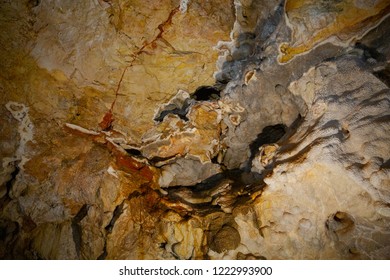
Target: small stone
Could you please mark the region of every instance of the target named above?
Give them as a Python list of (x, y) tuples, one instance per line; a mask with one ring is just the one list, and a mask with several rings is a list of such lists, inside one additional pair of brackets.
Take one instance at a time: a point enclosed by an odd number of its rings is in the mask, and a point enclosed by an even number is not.
[(210, 245), (210, 249), (215, 251), (219, 253), (227, 251), (236, 249), (240, 243), (241, 240), (240, 235), (236, 229), (230, 226), (225, 225), (219, 230), (213, 238), (213, 239)]

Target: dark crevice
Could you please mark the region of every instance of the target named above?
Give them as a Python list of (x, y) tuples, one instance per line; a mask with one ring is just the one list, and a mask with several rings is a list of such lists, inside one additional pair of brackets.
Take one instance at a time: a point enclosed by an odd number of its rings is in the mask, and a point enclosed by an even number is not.
[(126, 200), (121, 201), (123, 202), (119, 205), (117, 205), (113, 212), (113, 214), (111, 220), (107, 226), (105, 228), (105, 241), (103, 249), (103, 252), (97, 258), (97, 260), (104, 260), (106, 259), (108, 254), (107, 251), (107, 238), (108, 234), (112, 233), (112, 231), (116, 222), (119, 218), (122, 215), (125, 201), (130, 200), (134, 198), (141, 197), (145, 194), (144, 193), (137, 191), (136, 191), (129, 194)]
[(169, 192), (169, 200), (171, 201), (180, 202), (184, 204), (189, 206), (192, 210), (191, 210), (186, 213), (190, 216), (195, 215), (200, 216), (204, 216), (215, 212), (222, 211), (220, 206), (216, 205), (213, 205), (209, 203), (196, 203), (198, 204), (191, 203), (180, 197), (176, 195), (175, 195), (171, 192)]
[(89, 206), (90, 205), (84, 204), (76, 215), (72, 220), (71, 226), (72, 228), (72, 232), (73, 238), (75, 245), (77, 254), (80, 259), (80, 255), (82, 243), (82, 228), (80, 224), (81, 220), (88, 214)]
[(0, 218), (0, 260), (26, 259), (24, 256), (18, 243), (20, 240), (20, 235), (21, 230), (20, 225), (16, 222), (6, 219)]
[[(178, 201), (187, 205), (192, 209), (192, 214), (202, 215), (217, 211), (223, 211), (220, 205), (215, 205), (211, 202), (204, 202), (201, 198), (206, 198), (211, 196), (212, 201), (221, 196), (232, 197), (232, 208), (244, 204), (251, 200), (251, 194), (260, 191), (265, 185), (263, 178), (272, 172), (272, 168), (265, 170), (262, 174), (251, 171), (251, 163), (262, 145), (267, 144), (275, 143), (287, 136), (299, 126), (302, 120), (302, 116), (298, 116), (297, 120), (293, 123), (289, 129), (283, 124), (278, 124), (264, 127), (262, 131), (250, 145), (249, 148), (251, 154), (249, 159), (245, 168), (239, 169), (227, 169), (206, 179), (201, 182), (191, 186), (173, 186), (166, 189), (168, 193), (167, 198), (172, 201)], [(228, 183), (230, 186), (228, 190), (219, 193), (219, 188)], [(216, 163), (217, 159), (215, 157), (212, 161)], [(196, 203), (197, 199), (202, 202)]]
[(105, 228), (105, 230), (108, 232), (106, 233), (111, 233), (116, 221), (118, 221), (117, 220), (123, 212), (123, 207), (124, 203), (123, 201), (120, 205), (116, 206), (115, 211), (114, 209), (113, 215), (110, 222)]
[(187, 115), (189, 108), (189, 104), (184, 104), (183, 107), (179, 108), (176, 108), (167, 110), (163, 110), (158, 116), (154, 118), (154, 121), (161, 122), (162, 122), (165, 117), (170, 114), (176, 115), (180, 117), (179, 118), (185, 121), (188, 121)]
[(349, 232), (354, 228), (355, 224), (353, 217), (349, 214), (345, 212), (343, 212), (339, 211), (329, 217), (325, 223), (326, 229), (338, 235), (340, 235), (345, 234)]
[(4, 241), (7, 235), (6, 233), (7, 233), (6, 227), (1, 227), (0, 225), (0, 240), (3, 241)]
[(41, 1), (42, 0), (28, 0), (28, 5), (30, 8), (34, 8), (38, 6), (39, 6), (39, 5)]
[(217, 88), (209, 86), (202, 86), (198, 88), (197, 88), (195, 92), (192, 94), (192, 98), (196, 100), (196, 101), (200, 101), (217, 100), (220, 98), (220, 92)]
[(130, 155), (136, 157), (142, 157), (142, 154), (140, 150), (133, 148), (129, 149), (125, 149), (126, 152)]
[(383, 70), (377, 71), (373, 73), (373, 74), (385, 84), (389, 87), (390, 87), (390, 65), (387, 65)]
[(380, 61), (386, 61), (386, 56), (376, 50), (375, 48), (369, 47), (360, 42), (357, 42), (355, 45), (356, 48), (362, 50), (363, 52), (363, 59), (368, 60), (366, 59), (372, 58), (379, 62)]
[(249, 147), (250, 151), (250, 156), (245, 168), (246, 170), (250, 170), (252, 162), (256, 155), (259, 149), (262, 145), (267, 144), (275, 143), (283, 137), (286, 132), (287, 127), (283, 124), (275, 124), (277, 125), (267, 126), (263, 128), (262, 132), (258, 134), (256, 139), (251, 143)]
[(180, 117), (179, 118), (185, 121), (188, 121), (187, 114), (188, 112), (185, 108), (184, 110), (181, 108), (176, 108), (172, 110), (168, 110), (162, 111), (160, 115), (154, 119), (154, 120), (158, 122), (162, 122), (165, 117), (166, 116), (170, 114), (176, 115)]
[(176, 186), (167, 188), (168, 198), (172, 201), (179, 201), (190, 206), (193, 210), (194, 214), (201, 215), (205, 215), (217, 211), (221, 211), (221, 207), (218, 205), (212, 205), (210, 202), (194, 203), (189, 202), (180, 196), (180, 192), (184, 191), (188, 192), (192, 199), (201, 198), (210, 196), (210, 191), (218, 188), (222, 184), (228, 182), (231, 186), (230, 190), (221, 194), (220, 192), (212, 197), (214, 198), (226, 195), (232, 195), (235, 197), (235, 201), (233, 205), (243, 204), (250, 199), (250, 194), (256, 191), (261, 190), (264, 186), (263, 175), (255, 172), (250, 172), (240, 169), (234, 169), (230, 170), (227, 170), (212, 176), (193, 186)]
[(286, 141), (285, 140), (290, 138), (298, 129), (303, 122), (304, 121), (304, 117), (300, 115), (299, 113), (297, 117), (294, 121), (288, 128), (283, 136), (280, 140), (277, 141), (282, 142)]
[(167, 115), (171, 114), (176, 115), (181, 119), (185, 121), (189, 121), (187, 115), (192, 104), (194, 104), (194, 100), (197, 101), (203, 101), (218, 100), (220, 97), (220, 91), (217, 87), (207, 86), (202, 86), (197, 88), (195, 92), (191, 94), (191, 98), (187, 98), (183, 103), (181, 107), (176, 104), (170, 104), (166, 105), (164, 109), (153, 119), (157, 122), (162, 122)]
[[(107, 251), (107, 235), (111, 233), (116, 222), (122, 213), (123, 213), (124, 201), (119, 205), (118, 204), (114, 210), (112, 217), (109, 223), (105, 228), (106, 233), (105, 234), (105, 243), (104, 245), (102, 254), (98, 256), (97, 260), (105, 260), (108, 254)], [(129, 198), (131, 196), (130, 194)]]
[(22, 254), (19, 250), (17, 243), (20, 236), (21, 229), (19, 224), (13, 221), (0, 219), (0, 242), (1, 242), (0, 246), (3, 246), (2, 250), (0, 250), (0, 259), (24, 259)]
[(218, 153), (217, 155), (212, 158), (211, 157), (211, 162), (215, 164), (220, 164), (218, 161)]
[(154, 165), (160, 162), (166, 161), (172, 159), (176, 157), (176, 155), (168, 157), (160, 157), (156, 156), (150, 159), (149, 158), (149, 162), (153, 165)]
[(99, 256), (97, 259), (98, 260), (105, 260), (107, 256), (107, 244), (105, 239), (104, 249), (103, 247), (103, 253), (100, 255)]
[(383, 169), (390, 169), (390, 159), (389, 159), (383, 163), (380, 168)]
[[(174, 202), (179, 202), (189, 206), (189, 215), (203, 215), (218, 211), (224, 211), (223, 207), (227, 204), (222, 205), (215, 201), (220, 198), (224, 201), (232, 201), (228, 208), (233, 208), (239, 205), (242, 205), (252, 200), (252, 195), (260, 191), (265, 187), (264, 178), (272, 173), (273, 164), (261, 173), (251, 172), (251, 164), (260, 147), (265, 144), (270, 144), (283, 141), (294, 133), (304, 119), (299, 114), (297, 118), (289, 128), (282, 124), (271, 125), (263, 128), (262, 132), (258, 134), (257, 138), (250, 144), (249, 148), (251, 155), (245, 167), (240, 169), (223, 169), (223, 171), (207, 178), (201, 182), (190, 186), (172, 186), (166, 189), (167, 193), (167, 199)], [(216, 156), (211, 161), (218, 164)]]
[(188, 98), (187, 98), (179, 108), (177, 104), (169, 104), (165, 106), (164, 110), (159, 113), (154, 119), (154, 121), (161, 122), (162, 122), (165, 117), (170, 114), (176, 115), (180, 118), (185, 121), (188, 121), (187, 114), (189, 110), (191, 105), (193, 104), (193, 100)]
[(13, 171), (10, 175), (11, 177), (6, 183), (7, 194), (9, 193), (12, 188), (12, 187), (16, 180), (16, 178), (20, 171), (19, 167), (16, 164)]

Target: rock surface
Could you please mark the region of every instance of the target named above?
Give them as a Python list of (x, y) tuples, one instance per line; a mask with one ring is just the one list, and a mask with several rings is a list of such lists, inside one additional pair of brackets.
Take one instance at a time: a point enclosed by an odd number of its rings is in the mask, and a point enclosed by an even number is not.
[(0, 259), (390, 259), (390, 252), (390, 64), (390, 7), (388, 1), (277, 1), (252, 0), (184, 1), (173, 0), (147, 1), (98, 0), (94, 1), (19, 0), (0, 3), (0, 194)]

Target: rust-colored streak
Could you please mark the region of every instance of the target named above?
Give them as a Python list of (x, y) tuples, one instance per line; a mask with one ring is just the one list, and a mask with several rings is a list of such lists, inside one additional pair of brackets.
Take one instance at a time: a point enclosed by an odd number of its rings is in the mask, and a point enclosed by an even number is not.
[(153, 170), (146, 164), (138, 161), (133, 158), (125, 153), (121, 150), (115, 144), (110, 141), (106, 139), (106, 135), (102, 132), (96, 135), (88, 134), (76, 129), (73, 129), (67, 126), (64, 126), (64, 130), (65, 129), (73, 134), (91, 139), (95, 143), (104, 145), (113, 155), (115, 157), (117, 166), (123, 171), (127, 173), (133, 174), (135, 173), (150, 182), (153, 182), (154, 174)]
[(129, 64), (123, 70), (115, 91), (115, 97), (113, 102), (111, 105), (109, 112), (106, 113), (102, 121), (99, 125), (103, 130), (110, 130), (112, 127), (112, 123), (114, 119), (112, 113), (117, 100), (123, 79), (127, 70), (133, 66), (135, 62), (142, 53), (145, 53), (145, 49), (149, 47), (153, 49), (156, 48), (156, 42), (160, 39), (162, 39), (163, 34), (168, 26), (170, 26), (172, 23), (173, 16), (178, 12), (180, 7), (178, 6), (171, 11), (167, 19), (162, 23), (158, 25), (159, 32), (153, 40), (149, 42), (145, 42), (133, 55), (132, 53), (132, 58)]
[(130, 157), (125, 155), (117, 155), (116, 160), (118, 166), (128, 170), (129, 171), (137, 171), (141, 169), (144, 165), (136, 161)]
[(160, 31), (156, 38), (152, 41), (152, 42), (158, 39), (159, 38), (161, 38), (165, 27), (171, 25), (172, 23), (172, 19), (174, 15), (178, 12), (180, 7), (178, 5), (176, 8), (171, 11), (166, 21), (159, 25), (158, 28)]
[(111, 108), (104, 116), (102, 121), (99, 124), (100, 128), (104, 131), (107, 131), (111, 129), (112, 128), (112, 124), (114, 120)]
[(135, 172), (135, 171), (141, 176), (151, 182), (153, 180), (154, 174), (152, 170), (146, 165), (135, 160), (131, 157), (126, 155), (117, 155), (116, 158), (116, 163), (119, 168), (126, 172)]
[(150, 181), (152, 181), (154, 176), (154, 174), (152, 170), (147, 166), (143, 166), (145, 167), (141, 168), (140, 173), (143, 177)]

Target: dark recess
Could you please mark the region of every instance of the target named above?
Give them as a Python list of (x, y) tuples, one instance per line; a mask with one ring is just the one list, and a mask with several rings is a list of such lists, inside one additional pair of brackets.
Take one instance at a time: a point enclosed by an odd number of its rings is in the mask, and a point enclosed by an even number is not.
[(388, 159), (388, 160), (384, 162), (381, 166), (381, 169), (390, 169), (390, 159)]
[(218, 88), (210, 86), (200, 86), (191, 96), (192, 99), (188, 99), (184, 101), (184, 104), (180, 108), (175, 105), (171, 104), (167, 106), (168, 108), (159, 113), (153, 120), (161, 123), (167, 115), (171, 114), (179, 116), (183, 121), (188, 121), (187, 114), (191, 105), (195, 102), (192, 100), (201, 101), (207, 101), (218, 100), (220, 97), (220, 91)]
[(388, 64), (385, 68), (385, 69), (372, 73), (385, 84), (389, 87), (390, 87), (390, 67)]
[(368, 46), (360, 42), (358, 42), (355, 44), (355, 48), (362, 50), (363, 50), (363, 56), (366, 60), (370, 58), (372, 58), (376, 60), (377, 61), (386, 61), (386, 59), (385, 55), (377, 51), (375, 48), (371, 47)]
[(80, 257), (80, 254), (82, 242), (82, 228), (80, 224), (79, 224), (84, 217), (88, 214), (89, 205), (85, 204), (84, 204), (76, 215), (72, 220), (72, 225), (71, 223), (73, 239), (75, 244), (76, 250), (78, 257)]
[[(206, 214), (218, 210), (219, 206), (208, 203), (200, 203), (195, 205), (185, 201), (176, 194), (182, 190), (189, 190), (192, 194), (193, 197), (202, 197), (207, 194), (207, 191), (215, 187), (219, 184), (227, 180), (229, 180), (232, 187), (230, 191), (232, 195), (237, 197), (236, 203), (239, 204), (245, 203), (250, 198), (249, 194), (261, 189), (265, 186), (263, 178), (270, 171), (266, 171), (262, 174), (255, 172), (251, 172), (251, 163), (253, 159), (258, 151), (259, 147), (265, 144), (275, 143), (285, 135), (287, 127), (283, 124), (277, 124), (265, 127), (264, 127), (262, 131), (250, 145), (250, 149), (251, 155), (247, 163), (245, 168), (239, 169), (227, 169), (206, 179), (199, 183), (192, 186), (174, 186), (167, 189), (169, 198), (174, 201), (177, 200), (190, 205), (198, 215)], [(214, 163), (217, 159), (212, 159)]]
[(123, 212), (123, 201), (120, 205), (116, 206), (115, 210), (114, 210), (112, 218), (110, 222), (105, 228), (105, 230), (108, 232), (106, 233), (111, 233), (113, 228), (116, 221), (120, 216)]
[(30, 0), (28, 1), (28, 5), (31, 9), (32, 8), (39, 6), (39, 5), (41, 1), (42, 0)]
[(194, 92), (192, 96), (195, 100), (199, 101), (216, 100), (220, 98), (220, 91), (214, 87), (207, 86), (203, 86), (201, 87), (200, 87)]
[(184, 107), (182, 108), (177, 108), (170, 110), (165, 110), (160, 113), (155, 119), (154, 117), (154, 121), (161, 122), (163, 121), (164, 117), (168, 115), (169, 114), (173, 114), (179, 116), (182, 120), (187, 121), (188, 121), (188, 117), (187, 119), (186, 115), (188, 112), (188, 107)]
[(236, 204), (241, 204), (246, 202), (249, 198), (248, 194), (264, 187), (263, 175), (255, 172), (248, 172), (241, 169), (230, 169), (212, 176), (195, 185), (186, 187), (184, 186), (176, 186), (167, 188), (169, 198), (173, 201), (180, 201), (191, 206), (197, 215), (205, 215), (220, 210), (220, 206), (207, 203), (192, 204), (179, 197), (176, 193), (183, 189), (188, 190), (192, 193), (191, 197), (201, 197), (205, 196), (208, 190), (227, 180), (230, 180), (232, 187), (231, 194), (237, 197)]
[(7, 235), (6, 234), (7, 232), (5, 227), (0, 227), (0, 240), (4, 241)]
[(104, 246), (103, 253), (96, 259), (99, 260), (105, 260), (107, 256), (106, 243)]
[(142, 155), (141, 151), (140, 151), (136, 149), (130, 148), (132, 149), (125, 149), (125, 150), (129, 155), (137, 157), (142, 157)]
[(11, 175), (11, 179), (10, 180), (6, 182), (7, 193), (9, 193), (12, 187), (16, 180), (16, 178), (20, 170), (18, 166), (15, 165), (14, 170), (10, 175)]
[(182, 120), (187, 121), (188, 121), (187, 114), (191, 104), (193, 103), (193, 101), (189, 99), (186, 99), (183, 104), (181, 108), (179, 108), (175, 105), (172, 104), (168, 105), (168, 107), (173, 105), (174, 107), (173, 109), (171, 106), (171, 108), (164, 110), (157, 115), (154, 119), (154, 121), (161, 122), (162, 122), (166, 115), (167, 116), (169, 114), (173, 114), (179, 116)]
[(246, 166), (246, 170), (250, 170), (252, 162), (258, 151), (258, 150), (262, 145), (267, 144), (275, 143), (283, 137), (286, 132), (287, 127), (283, 124), (275, 124), (277, 125), (273, 125), (264, 127), (262, 131), (257, 137), (250, 145), (250, 158), (249, 158)]

